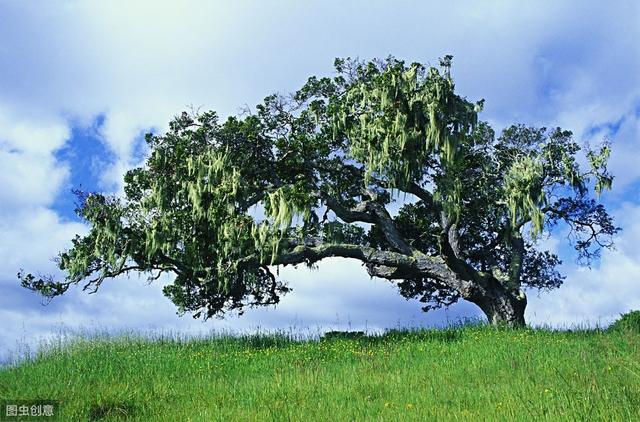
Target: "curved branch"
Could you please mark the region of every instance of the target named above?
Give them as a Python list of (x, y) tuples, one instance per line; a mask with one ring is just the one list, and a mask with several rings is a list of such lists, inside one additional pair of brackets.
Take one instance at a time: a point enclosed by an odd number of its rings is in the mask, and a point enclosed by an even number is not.
[(421, 199), (427, 206), (431, 207), (440, 214), (440, 226), (442, 230), (439, 240), (440, 250), (447, 262), (458, 275), (463, 278), (470, 279), (476, 277), (475, 270), (463, 260), (460, 245), (457, 223), (448, 216), (437, 201), (435, 201), (431, 193), (413, 181), (406, 186), (405, 190)]
[(412, 273), (417, 276), (421, 271), (417, 264), (417, 259), (411, 256), (391, 251), (383, 251), (368, 247), (350, 244), (322, 244), (317, 246), (301, 245), (296, 245), (288, 251), (280, 253), (276, 258), (272, 264), (275, 265), (284, 265), (304, 263), (314, 263), (329, 257), (336, 257), (351, 258), (359, 260), (367, 264), (387, 266), (399, 269), (406, 273)]
[(312, 264), (329, 257), (340, 257), (357, 259), (365, 264), (369, 275), (391, 280), (406, 279), (420, 277), (433, 279), (456, 290), (464, 297), (473, 297), (479, 286), (476, 279), (463, 279), (450, 269), (444, 259), (438, 256), (430, 256), (417, 252), (410, 256), (392, 251), (384, 251), (369, 247), (351, 244), (301, 244), (294, 240), (289, 239), (284, 242), (282, 250), (272, 262), (261, 262), (259, 256), (249, 256), (240, 263), (244, 266), (283, 265)]
[(475, 279), (479, 277), (476, 270), (461, 257), (459, 246), (459, 241), (456, 222), (452, 221), (442, 210), (440, 223), (442, 230), (438, 240), (441, 254), (448, 265), (460, 278), (467, 279)]
[(431, 193), (414, 182), (410, 182), (406, 187), (398, 189), (405, 191), (414, 195), (423, 201), (427, 206), (432, 207), (439, 211), (442, 209), (437, 202), (433, 199), (433, 195)]
[(365, 211), (366, 207), (366, 203), (361, 203), (353, 209), (350, 209), (343, 206), (334, 198), (327, 195), (322, 195), (328, 208), (332, 211), (342, 220), (347, 223), (362, 222), (373, 224), (377, 223), (374, 216)]
[[(332, 210), (336, 215), (346, 223), (361, 222), (375, 224), (380, 227), (387, 241), (399, 252), (406, 255), (412, 255), (415, 250), (404, 238), (400, 233), (388, 212), (384, 206), (374, 200), (367, 200), (360, 203), (353, 209), (348, 209), (337, 202), (333, 197), (325, 196), (324, 198), (328, 208)], [(372, 192), (370, 196), (375, 197)]]

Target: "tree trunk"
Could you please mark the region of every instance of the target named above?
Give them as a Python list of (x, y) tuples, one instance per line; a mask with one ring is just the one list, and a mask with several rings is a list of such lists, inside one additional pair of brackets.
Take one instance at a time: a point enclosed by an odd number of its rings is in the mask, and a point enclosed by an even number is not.
[(491, 325), (505, 325), (515, 327), (520, 327), (525, 326), (525, 321), (524, 314), (527, 303), (527, 299), (525, 294), (520, 288), (516, 291), (507, 289), (496, 281), (489, 287), (484, 288), (480, 294), (477, 294), (469, 300), (479, 306), (486, 315), (488, 320)]

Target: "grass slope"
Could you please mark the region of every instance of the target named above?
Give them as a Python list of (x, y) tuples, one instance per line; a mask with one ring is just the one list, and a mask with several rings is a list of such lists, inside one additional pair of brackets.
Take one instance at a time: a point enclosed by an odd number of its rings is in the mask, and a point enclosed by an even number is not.
[(392, 332), (380, 337), (319, 341), (296, 341), (286, 336), (223, 337), (195, 340), (121, 338), (114, 340), (86, 340), (52, 350), (16, 366), (0, 370), (0, 399), (55, 399), (61, 402), (61, 420), (70, 421), (119, 419), (173, 421), (256, 420), (586, 420), (640, 420), (640, 334), (625, 330), (557, 332), (539, 329), (509, 330), (478, 326), (467, 326), (453, 329)]

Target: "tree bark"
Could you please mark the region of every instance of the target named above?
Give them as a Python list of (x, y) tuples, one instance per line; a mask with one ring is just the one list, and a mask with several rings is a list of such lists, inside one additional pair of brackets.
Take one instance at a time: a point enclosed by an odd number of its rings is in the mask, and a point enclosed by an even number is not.
[(481, 293), (475, 295), (467, 299), (481, 308), (491, 325), (504, 325), (514, 327), (521, 327), (525, 326), (525, 321), (524, 314), (527, 303), (527, 299), (525, 293), (520, 289), (513, 291), (505, 288), (504, 286), (491, 283), (491, 285), (484, 288)]
[(379, 225), (386, 239), (396, 251), (382, 251), (355, 245), (335, 245), (331, 246), (299, 247), (283, 261), (299, 261), (303, 255), (305, 260), (313, 262), (328, 256), (341, 256), (359, 259), (364, 262), (370, 275), (393, 280), (410, 278), (420, 276), (435, 279), (457, 291), (461, 297), (479, 306), (485, 314), (491, 325), (525, 326), (524, 312), (527, 302), (526, 296), (519, 286), (524, 248), (524, 241), (518, 231), (510, 236), (515, 256), (510, 264), (508, 280), (501, 281), (491, 275), (479, 272), (461, 257), (457, 226), (433, 200), (430, 193), (414, 183), (409, 185), (408, 191), (440, 210), (440, 224), (442, 231), (439, 240), (440, 256), (428, 256), (412, 247), (401, 235), (384, 206), (375, 202), (375, 194), (368, 194), (371, 199), (360, 203), (353, 209), (346, 208), (333, 198), (327, 195), (323, 196), (328, 207), (341, 219), (347, 223), (359, 221)]
[(392, 251), (385, 251), (359, 245), (345, 244), (327, 244), (311, 242), (308, 244), (300, 243), (293, 239), (287, 239), (283, 243), (281, 251), (274, 261), (261, 263), (256, 255), (243, 259), (243, 265), (296, 265), (302, 263), (314, 263), (329, 257), (353, 258), (365, 263), (368, 273), (372, 276), (393, 280), (413, 278), (422, 276), (437, 280), (457, 291), (461, 297), (479, 306), (486, 316), (491, 325), (525, 326), (524, 312), (527, 302), (526, 296), (521, 289), (508, 282), (504, 283), (491, 275), (468, 269), (466, 265), (460, 268), (456, 266), (455, 270), (451, 268), (451, 263), (446, 261), (442, 256), (430, 256), (420, 253), (415, 253), (411, 256)]

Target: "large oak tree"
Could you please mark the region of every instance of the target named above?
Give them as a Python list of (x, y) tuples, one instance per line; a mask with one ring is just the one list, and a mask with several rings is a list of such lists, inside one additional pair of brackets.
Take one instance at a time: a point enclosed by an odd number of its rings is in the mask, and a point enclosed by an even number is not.
[(49, 297), (60, 295), (75, 283), (95, 292), (104, 280), (131, 272), (146, 272), (152, 280), (164, 273), (175, 273), (174, 281), (163, 292), (182, 310), (207, 318), (249, 306), (274, 304), (290, 289), (271, 272), (274, 265), (311, 265), (325, 258), (342, 257), (363, 261), (369, 275), (395, 281), (402, 295), (425, 302), (425, 310), (464, 299), (478, 305), (491, 323), (524, 324), (525, 288), (551, 289), (560, 286), (564, 278), (557, 272), (558, 256), (537, 249), (538, 240), (559, 223), (566, 224), (578, 256), (588, 263), (604, 247), (611, 247), (611, 238), (618, 230), (603, 206), (589, 195), (610, 187), (613, 178), (606, 169), (609, 144), (585, 152), (582, 168), (579, 164), (580, 147), (567, 130), (511, 126), (497, 136), (488, 124), (477, 119), (483, 101), (473, 103), (455, 93), (448, 55), (437, 68), (392, 59), (368, 61), (336, 60), (336, 77), (310, 79), (300, 90), (287, 97), (272, 95), (250, 112), (221, 121), (215, 112), (184, 113), (173, 120), (167, 133), (147, 135), (150, 154), (145, 164), (126, 173), (124, 198), (96, 193), (82, 194), (77, 212), (91, 226), (87, 235), (75, 237), (71, 248), (58, 255), (57, 264), (66, 274), (64, 281), (20, 272), (22, 284)]

